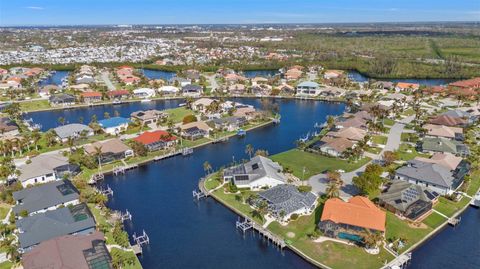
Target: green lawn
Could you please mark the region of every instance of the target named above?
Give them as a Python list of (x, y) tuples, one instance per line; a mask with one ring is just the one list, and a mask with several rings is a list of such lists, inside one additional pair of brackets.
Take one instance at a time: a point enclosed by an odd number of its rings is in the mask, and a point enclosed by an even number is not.
[(352, 171), (362, 166), (370, 160), (369, 158), (364, 158), (356, 162), (350, 162), (336, 158), (325, 156), (318, 154), (302, 151), (298, 149), (294, 149), (271, 156), (273, 160), (280, 163), (285, 168), (287, 167), (293, 170), (293, 174), (302, 179), (303, 170), (304, 166), (306, 168), (305, 175), (305, 179), (317, 174), (325, 172), (329, 170), (336, 170), (340, 169), (347, 172)]
[(401, 220), (392, 213), (387, 211), (386, 239), (402, 238), (407, 240), (406, 245), (402, 250), (404, 251), (414, 244), (419, 241), (429, 233), (434, 229), (429, 227), (421, 228), (414, 228), (409, 226), (407, 222)]
[(471, 179), (467, 190), (467, 194), (471, 196), (475, 195), (479, 189), (480, 187), (480, 170), (476, 170), (471, 173)]
[(469, 199), (464, 197), (458, 202), (455, 202), (447, 199), (443, 197), (440, 197), (438, 202), (434, 207), (436, 210), (450, 217), (454, 215), (457, 211), (461, 209), (468, 203), (469, 203)]
[[(400, 144), (400, 146), (398, 150), (397, 150), (400, 160), (407, 161), (412, 159), (418, 156), (427, 157), (430, 155), (417, 152), (414, 147), (407, 144)], [(407, 152), (410, 151), (412, 152)]]
[(0, 204), (0, 220), (5, 218), (7, 215), (9, 211), (11, 206), (6, 204)]
[(391, 126), (395, 124), (395, 121), (391, 119), (384, 119), (383, 121), (384, 125), (389, 126)]
[(388, 138), (385, 136), (377, 135), (372, 137), (372, 142), (376, 144), (378, 144), (385, 145), (387, 142)]
[(6, 262), (0, 263), (0, 269), (10, 269), (14, 266), (13, 265), (11, 262), (7, 261)]
[(164, 111), (169, 114), (170, 119), (172, 119), (174, 123), (177, 123), (182, 122), (183, 118), (186, 116), (194, 113), (193, 111), (189, 110), (185, 107), (180, 107), (172, 109), (171, 109)]
[(218, 178), (214, 176), (207, 178), (205, 182), (205, 187), (208, 191), (209, 190), (213, 189), (217, 187), (222, 183), (220, 178)]
[(50, 104), (48, 100), (36, 100), (34, 101), (29, 101), (21, 102), (20, 104), (21, 110), (26, 112), (34, 110), (48, 109), (51, 108)]
[(192, 141), (190, 140), (182, 140), (182, 145), (185, 147), (192, 147), (200, 145), (212, 141), (208, 138), (204, 138), (206, 137), (200, 139)]
[(134, 261), (134, 263), (132, 264), (127, 264), (127, 265), (122, 268), (124, 269), (142, 269), (142, 267), (136, 255), (132, 252), (128, 251), (124, 251), (120, 249), (116, 248), (112, 248), (111, 251), (112, 257), (114, 257), (118, 255)]
[(214, 191), (213, 195), (227, 204), (248, 216), (253, 220), (259, 223), (263, 224), (264, 220), (260, 218), (253, 214), (251, 213), (254, 211), (248, 204), (244, 203), (240, 200), (236, 199), (242, 197), (245, 201), (252, 192), (250, 191), (243, 191), (239, 194), (225, 194), (223, 188)]
[(444, 217), (435, 212), (432, 212), (428, 217), (423, 220), (423, 224), (424, 223), (433, 229), (437, 228), (439, 226), (446, 221), (448, 220)]
[(416, 143), (414, 142), (418, 141), (418, 135), (417, 135), (413, 133), (402, 133), (401, 136), (401, 141), (404, 142), (411, 142)]

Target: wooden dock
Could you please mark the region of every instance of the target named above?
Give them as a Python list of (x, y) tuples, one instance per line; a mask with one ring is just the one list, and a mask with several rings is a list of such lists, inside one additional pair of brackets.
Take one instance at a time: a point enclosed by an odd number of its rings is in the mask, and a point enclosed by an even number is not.
[(132, 246), (132, 248), (134, 251), (136, 255), (141, 255), (143, 252), (143, 246), (148, 245), (150, 242), (149, 238), (144, 229), (141, 236), (137, 236), (135, 232), (133, 235), (133, 238), (136, 244)]
[(457, 218), (453, 217), (448, 219), (448, 224), (454, 227), (458, 225), (460, 223), (461, 219), (461, 217)]
[(405, 269), (407, 268), (411, 260), (412, 254), (410, 253), (406, 253), (397, 257), (387, 265), (384, 267), (382, 268), (387, 269), (392, 269), (396, 268)]
[(252, 220), (248, 218), (245, 218), (242, 222), (240, 219), (236, 221), (236, 227), (237, 229), (241, 229), (244, 233), (249, 230), (251, 229), (254, 231), (258, 232), (258, 234), (262, 236), (262, 238), (267, 240), (267, 242), (272, 242), (272, 244), (282, 249), (286, 247), (286, 243), (285, 243), (284, 239), (272, 233), (268, 230), (262, 226), (258, 224)]

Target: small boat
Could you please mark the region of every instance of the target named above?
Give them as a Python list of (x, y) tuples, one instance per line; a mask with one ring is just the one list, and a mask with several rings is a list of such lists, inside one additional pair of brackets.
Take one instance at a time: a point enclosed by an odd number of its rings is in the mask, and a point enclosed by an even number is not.
[(115, 100), (111, 103), (116, 104), (120, 104), (123, 102), (120, 100)]
[(246, 135), (246, 131), (242, 129), (239, 129), (237, 132), (237, 136), (245, 136)]
[(477, 192), (475, 196), (473, 198), (470, 204), (472, 206), (476, 208), (479, 208), (480, 206), (480, 191), (478, 192)]
[(142, 99), (141, 102), (149, 102), (152, 100), (150, 99)]

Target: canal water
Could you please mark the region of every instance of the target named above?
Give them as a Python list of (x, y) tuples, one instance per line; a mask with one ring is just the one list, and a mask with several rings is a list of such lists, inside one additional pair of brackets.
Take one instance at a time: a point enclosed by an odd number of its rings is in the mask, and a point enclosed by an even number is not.
[[(294, 141), (312, 130), (315, 122), (323, 123), (328, 115), (340, 115), (344, 110), (344, 105), (314, 101), (290, 100), (275, 100), (279, 104), (282, 117), (281, 124), (268, 126), (249, 132), (245, 138), (232, 138), (226, 143), (215, 144), (196, 149), (193, 155), (186, 157), (179, 156), (140, 167), (121, 176), (106, 176), (104, 183), (113, 189), (115, 196), (107, 203), (112, 209), (125, 211), (127, 209), (133, 214), (133, 222), (125, 224), (128, 234), (147, 232), (151, 241), (140, 260), (144, 268), (314, 268), (289, 250), (280, 251), (250, 233), (244, 235), (235, 229), (237, 215), (210, 198), (197, 202), (193, 201), (191, 191), (196, 188), (199, 178), (204, 175), (203, 163), (208, 160), (215, 169), (246, 158), (245, 148), (248, 143), (256, 149), (265, 149), (272, 155), (294, 147)], [(462, 216), (461, 224), (455, 228), (446, 228), (414, 252), (412, 263), (409, 268), (480, 268), (480, 230), (478, 226), (480, 219), (480, 210), (468, 209)], [(52, 118), (63, 116), (73, 123), (80, 115), (86, 119), (95, 113), (100, 119), (105, 111), (111, 113), (115, 109), (123, 116), (127, 116), (133, 111), (150, 108), (162, 109), (177, 106), (180, 100), (172, 100), (147, 103), (135, 103), (67, 110), (30, 113), (35, 122), (47, 126)], [(260, 107), (259, 99), (239, 98), (238, 101)]]
[(174, 72), (164, 71), (160, 70), (146, 69), (141, 69), (145, 77), (146, 77), (149, 79), (162, 79), (166, 81), (167, 81), (176, 76), (176, 73)]
[[(378, 79), (376, 80), (388, 81), (395, 82), (393, 83), (401, 82), (416, 83), (421, 85), (432, 86), (445, 85), (456, 80), (452, 79)], [(347, 76), (352, 80), (358, 82), (367, 82), (370, 78), (356, 71), (348, 71)]]
[(68, 71), (57, 71), (49, 77), (40, 81), (39, 82), (39, 86), (42, 87), (48, 85), (55, 85), (60, 86), (62, 83), (62, 79), (67, 77), (68, 76), (70, 72)]

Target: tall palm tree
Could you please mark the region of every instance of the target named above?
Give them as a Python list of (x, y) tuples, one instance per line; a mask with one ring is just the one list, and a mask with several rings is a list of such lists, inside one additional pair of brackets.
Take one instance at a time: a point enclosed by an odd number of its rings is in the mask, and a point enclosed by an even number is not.
[(207, 161), (206, 160), (203, 164), (203, 168), (206, 174), (207, 175), (212, 169), (212, 168), (209, 162)]
[(100, 171), (102, 167), (101, 166), (101, 158), (102, 150), (102, 146), (94, 146), (94, 154), (98, 161), (98, 166)]
[(34, 146), (35, 144), (35, 148), (38, 152), (38, 143), (41, 138), (41, 135), (38, 129), (35, 129), (31, 134), (31, 139), (32, 139)]
[(252, 158), (252, 154), (254, 153), (254, 149), (252, 145), (251, 144), (247, 144), (246, 146), (245, 153), (247, 153), (248, 154), (250, 159)]
[(328, 184), (326, 191), (326, 194), (328, 198), (335, 198), (339, 197), (340, 191), (340, 187), (337, 181), (330, 181)]

